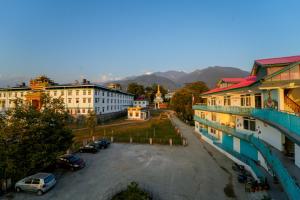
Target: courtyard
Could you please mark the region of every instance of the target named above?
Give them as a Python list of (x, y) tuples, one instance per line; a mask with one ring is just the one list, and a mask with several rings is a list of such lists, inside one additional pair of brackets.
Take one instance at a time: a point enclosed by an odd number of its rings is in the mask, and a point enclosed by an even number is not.
[(232, 161), (218, 152), (207, 144), (197, 139), (193, 132), (193, 127), (187, 126), (176, 118), (172, 120), (180, 127), (181, 131), (190, 143), (187, 147), (179, 146), (155, 145), (131, 144), (119, 144), (113, 143), (107, 150), (102, 150), (96, 154), (79, 154), (86, 162), (86, 168), (75, 172), (56, 173), (58, 184), (51, 190), (42, 196), (36, 196), (35, 194), (25, 193), (13, 194), (13, 199), (21, 200), (42, 199), (60, 199), (65, 200), (69, 199), (78, 200), (93, 199), (106, 200), (118, 188), (127, 184), (132, 181), (136, 181), (142, 186), (151, 191), (154, 195), (160, 199), (167, 199), (180, 200), (187, 199), (191, 200), (206, 199), (256, 199), (253, 195), (244, 192), (244, 185), (238, 183), (235, 172), (231, 169)]

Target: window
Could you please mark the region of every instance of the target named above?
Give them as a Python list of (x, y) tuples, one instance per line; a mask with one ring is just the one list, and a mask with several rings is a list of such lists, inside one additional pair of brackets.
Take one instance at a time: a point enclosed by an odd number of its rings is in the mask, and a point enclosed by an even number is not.
[(40, 179), (33, 179), (32, 184), (40, 184)]
[(62, 89), (61, 94), (62, 97), (64, 95), (64, 91)]
[(216, 98), (214, 97), (212, 98), (211, 99), (211, 105), (216, 105)]
[(105, 92), (102, 92), (102, 96), (105, 96)]
[(216, 133), (216, 129), (211, 128), (210, 131), (210, 133), (215, 135)]
[(72, 98), (68, 98), (68, 103), (71, 103), (72, 102)]
[(17, 92), (15, 92), (15, 97), (17, 97)]
[(246, 94), (248, 95), (241, 95), (241, 106), (251, 106), (251, 99), (250, 94)]
[(76, 90), (76, 94), (78, 97), (79, 93), (79, 90)]
[(82, 113), (85, 113), (85, 109), (82, 109)]
[(103, 103), (105, 103), (105, 99), (103, 97), (102, 102)]
[(88, 90), (88, 95), (91, 95), (91, 90)]
[(83, 90), (83, 95), (86, 95), (86, 90)]
[(31, 184), (32, 180), (30, 177), (29, 179), (25, 180), (25, 184)]
[(91, 103), (91, 98), (88, 98), (88, 103)]
[(72, 90), (68, 90), (68, 95), (72, 95)]
[(86, 103), (86, 98), (83, 98), (83, 103)]
[(55, 96), (57, 96), (57, 91), (54, 91), (53, 94)]
[(107, 106), (107, 112), (109, 110), (109, 106)]
[(201, 111), (200, 116), (202, 119), (205, 119), (205, 114), (206, 113), (202, 112)]
[(139, 115), (139, 113), (138, 112), (135, 113), (136, 115), (137, 118)]
[(248, 130), (255, 131), (256, 129), (255, 119), (247, 117), (244, 117), (243, 119), (243, 123), (244, 129)]
[(102, 111), (104, 114), (105, 107), (102, 107)]
[(212, 121), (216, 121), (216, 113), (211, 113)]
[(76, 98), (76, 103), (79, 103), (79, 98)]
[(231, 101), (230, 96), (224, 96), (224, 106), (230, 106), (231, 105)]

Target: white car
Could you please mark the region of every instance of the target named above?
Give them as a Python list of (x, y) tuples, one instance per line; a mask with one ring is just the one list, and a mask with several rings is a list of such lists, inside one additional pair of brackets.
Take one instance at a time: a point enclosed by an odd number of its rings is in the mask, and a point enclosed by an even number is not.
[(56, 180), (53, 174), (49, 173), (37, 173), (37, 174), (27, 177), (19, 181), (15, 184), (15, 188), (17, 192), (26, 191), (36, 192), (39, 195), (41, 195), (47, 191), (51, 188), (56, 184)]

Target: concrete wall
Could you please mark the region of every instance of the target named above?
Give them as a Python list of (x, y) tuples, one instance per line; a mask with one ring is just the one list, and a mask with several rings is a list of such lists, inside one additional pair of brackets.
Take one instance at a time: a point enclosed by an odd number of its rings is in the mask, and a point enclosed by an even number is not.
[(296, 143), (295, 146), (295, 165), (299, 167), (300, 169), (300, 145), (299, 147)]
[[(261, 121), (256, 119), (256, 131), (252, 131), (246, 130), (243, 128), (243, 117), (239, 116), (237, 116), (236, 119), (236, 129), (239, 131), (251, 134), (253, 134), (257, 137), (258, 137), (274, 147), (275, 148), (281, 151), (283, 150), (283, 145), (282, 145), (284, 141), (284, 137), (283, 137), (281, 132), (269, 125)], [(260, 131), (260, 135), (259, 133)]]
[(239, 153), (240, 153), (240, 139), (235, 137), (233, 139), (233, 147), (234, 151), (235, 151)]

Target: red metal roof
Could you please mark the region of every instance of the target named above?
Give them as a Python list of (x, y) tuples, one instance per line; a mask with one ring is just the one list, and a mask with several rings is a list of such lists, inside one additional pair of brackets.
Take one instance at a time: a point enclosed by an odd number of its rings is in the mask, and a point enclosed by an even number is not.
[(202, 94), (209, 94), (225, 91), (233, 89), (236, 89), (246, 87), (251, 85), (256, 82), (256, 76), (249, 76), (244, 78), (242, 78), (244, 79), (240, 82), (232, 85), (228, 87), (222, 88), (215, 88), (204, 93)]
[(300, 62), (300, 55), (296, 56), (282, 57), (277, 58), (261, 59), (255, 61), (255, 62), (260, 64), (263, 65), (281, 64), (287, 63)]
[(242, 81), (245, 79), (243, 78), (222, 78), (221, 80), (225, 82), (233, 83), (237, 83)]

